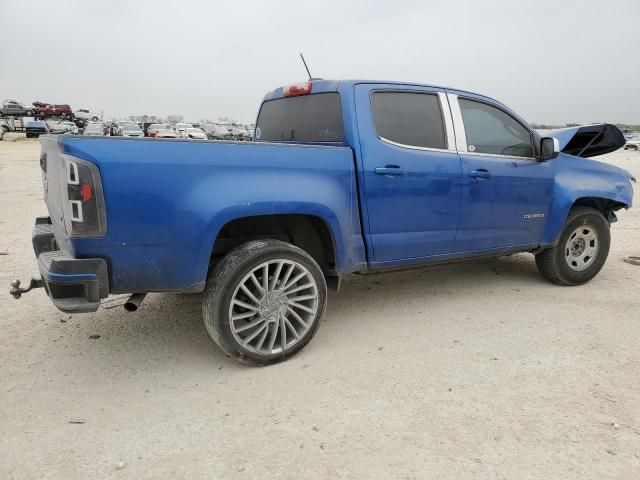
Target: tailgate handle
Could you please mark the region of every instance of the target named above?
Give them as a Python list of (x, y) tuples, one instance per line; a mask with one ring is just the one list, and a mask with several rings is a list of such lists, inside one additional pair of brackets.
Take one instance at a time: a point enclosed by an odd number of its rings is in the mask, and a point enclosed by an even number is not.
[(378, 167), (374, 169), (374, 173), (378, 175), (395, 176), (401, 176), (407, 174), (407, 170), (402, 168), (396, 165), (387, 165), (384, 167)]

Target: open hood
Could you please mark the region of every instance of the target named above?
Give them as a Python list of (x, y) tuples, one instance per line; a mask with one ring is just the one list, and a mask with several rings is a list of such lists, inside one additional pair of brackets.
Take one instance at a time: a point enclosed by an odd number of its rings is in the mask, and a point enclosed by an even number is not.
[(560, 148), (563, 153), (586, 158), (604, 154), (612, 152), (624, 146), (625, 139), (622, 133), (615, 125), (609, 124), (596, 124), (552, 130), (537, 130), (544, 137), (555, 137), (559, 142)]

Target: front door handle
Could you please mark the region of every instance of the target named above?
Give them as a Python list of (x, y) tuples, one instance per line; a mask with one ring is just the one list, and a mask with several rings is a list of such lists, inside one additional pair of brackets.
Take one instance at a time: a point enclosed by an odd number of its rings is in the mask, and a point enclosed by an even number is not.
[(491, 172), (485, 169), (477, 169), (479, 170), (474, 170), (469, 172), (469, 177), (474, 178), (478, 178), (487, 179), (491, 177), (492, 176)]
[(378, 167), (374, 169), (374, 173), (378, 175), (397, 176), (407, 175), (407, 170), (400, 167), (396, 165), (387, 165), (384, 167)]

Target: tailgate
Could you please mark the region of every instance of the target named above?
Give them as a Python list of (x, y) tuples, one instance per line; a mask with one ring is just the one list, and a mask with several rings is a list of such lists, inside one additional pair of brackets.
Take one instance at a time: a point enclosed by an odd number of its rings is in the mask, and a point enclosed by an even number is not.
[(40, 142), (42, 146), (40, 158), (40, 162), (44, 194), (44, 199), (47, 206), (56, 240), (59, 246), (69, 252), (68, 235), (65, 225), (63, 203), (63, 194), (62, 190), (64, 181), (64, 169), (62, 152), (58, 144), (58, 136), (45, 135), (40, 137)]

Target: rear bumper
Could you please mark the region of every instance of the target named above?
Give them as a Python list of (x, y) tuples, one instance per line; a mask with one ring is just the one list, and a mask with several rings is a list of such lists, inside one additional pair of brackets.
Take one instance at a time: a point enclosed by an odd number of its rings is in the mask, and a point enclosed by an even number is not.
[(101, 299), (107, 297), (109, 293), (107, 262), (102, 258), (82, 259), (77, 259), (62, 251), (56, 242), (49, 217), (38, 217), (32, 235), (33, 248), (38, 261), (38, 267), (43, 280), (45, 289), (55, 306), (63, 312), (72, 313), (94, 312), (98, 309)]

